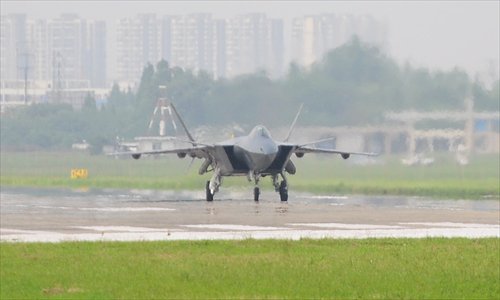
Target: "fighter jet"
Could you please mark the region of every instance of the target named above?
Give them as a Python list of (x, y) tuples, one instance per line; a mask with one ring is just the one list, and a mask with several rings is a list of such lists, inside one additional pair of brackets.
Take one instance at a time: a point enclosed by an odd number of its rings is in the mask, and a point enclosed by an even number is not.
[(345, 159), (349, 158), (351, 154), (372, 156), (377, 154), (373, 153), (343, 151), (334, 149), (314, 148), (314, 144), (329, 139), (302, 144), (296, 144), (288, 142), (296, 122), (302, 109), (302, 104), (283, 142), (274, 140), (267, 128), (262, 125), (255, 126), (249, 134), (212, 144), (201, 143), (196, 141), (190, 133), (182, 119), (172, 103), (169, 103), (170, 107), (178, 118), (189, 140), (181, 140), (192, 145), (189, 147), (164, 150), (158, 150), (128, 153), (135, 159), (139, 159), (143, 155), (176, 154), (180, 158), (190, 157), (204, 160), (198, 172), (200, 176), (208, 172), (213, 172), (211, 179), (205, 183), (206, 201), (213, 201), (215, 195), (221, 186), (223, 177), (230, 176), (246, 176), (249, 182), (254, 182), (255, 186), (253, 192), (254, 200), (258, 202), (260, 194), (259, 181), (264, 177), (271, 177), (275, 191), (279, 193), (281, 201), (288, 201), (288, 188), (287, 173), (292, 175), (296, 173), (296, 168), (291, 159), (292, 155), (300, 158), (309, 153), (321, 153), (338, 154)]

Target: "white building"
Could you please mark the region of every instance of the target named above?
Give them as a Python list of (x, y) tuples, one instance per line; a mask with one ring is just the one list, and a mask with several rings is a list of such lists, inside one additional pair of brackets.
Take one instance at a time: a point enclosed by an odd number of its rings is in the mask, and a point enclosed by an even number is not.
[(1, 18), (0, 68), (1, 72), (0, 85), (0, 103), (2, 112), (11, 107), (36, 103), (67, 103), (78, 109), (82, 104), (86, 94), (103, 95), (102, 89), (106, 86), (106, 26), (104, 21), (84, 20), (73, 14), (64, 14), (57, 18), (45, 20), (35, 20), (29, 19), (24, 15), (8, 15)]
[(1, 18), (1, 47), (0, 51), (1, 73), (2, 80), (19, 80), (52, 81), (77, 80), (88, 80), (93, 87), (104, 87), (106, 83), (106, 26), (104, 21), (84, 20), (73, 14), (64, 14), (57, 18), (45, 20), (37, 20), (27, 19), (25, 15), (8, 15)]
[(159, 61), (161, 56), (160, 39), (161, 33), (159, 23), (155, 14), (140, 14), (136, 17), (119, 19), (117, 23), (116, 36), (116, 76), (118, 81), (130, 83), (132, 86), (135, 82), (139, 81), (144, 67), (148, 62), (154, 65)]
[(28, 42), (26, 39), (26, 16), (23, 14), (12, 14), (8, 15), (2, 15), (0, 19), (0, 75), (3, 80), (8, 79), (12, 80), (24, 78), (24, 67), (29, 64)]
[(162, 26), (162, 35), (165, 39), (162, 39), (162, 58), (168, 61), (171, 66), (177, 66), (196, 71), (204, 70), (210, 73), (214, 73), (216, 63), (214, 59), (213, 53), (216, 41), (214, 38), (214, 22), (209, 14), (192, 14), (183, 16), (167, 16), (163, 19)]
[(386, 28), (384, 24), (369, 16), (338, 15), (332, 14), (323, 14), (321, 15), (313, 15), (296, 18), (292, 20), (292, 59), (301, 65), (308, 66), (322, 58), (325, 53), (348, 42), (355, 35), (363, 42), (376, 46), (382, 49), (387, 48), (387, 39)]
[(272, 76), (277, 76), (282, 73), (284, 52), (283, 39), (283, 29), (282, 20), (272, 20), (267, 18), (265, 14), (260, 14), (259, 13), (242, 15), (226, 20), (226, 73), (229, 78), (237, 75), (259, 71), (265, 71)]
[(165, 59), (170, 65), (199, 72), (203, 70), (216, 77), (232, 77), (237, 75), (259, 71), (264, 71), (272, 77), (278, 77), (283, 73), (284, 53), (283, 20), (268, 19), (265, 14), (249, 14), (223, 20), (214, 20), (211, 14), (194, 14), (172, 16), (168, 15), (159, 19), (153, 14), (118, 20), (117, 30), (117, 67), (118, 81), (133, 86), (139, 81), (143, 68), (148, 62), (154, 65), (161, 59)]

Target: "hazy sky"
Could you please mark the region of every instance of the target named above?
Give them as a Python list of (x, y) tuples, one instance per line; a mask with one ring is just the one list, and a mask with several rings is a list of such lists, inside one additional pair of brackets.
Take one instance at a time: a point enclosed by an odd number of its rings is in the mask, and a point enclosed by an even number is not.
[(409, 61), (414, 65), (447, 70), (457, 66), (467, 70), (471, 74), (491, 72), (498, 76), (499, 72), (500, 34), (500, 1), (442, 1), (438, 2), (422, 1), (352, 1), (348, 2), (340, 1), (18, 1), (0, 0), (1, 14), (18, 13), (26, 13), (29, 17), (38, 18), (54, 17), (65, 12), (77, 13), (84, 18), (103, 19), (113, 22), (116, 18), (133, 16), (139, 13), (155, 13), (159, 15), (207, 12), (221, 18), (249, 12), (264, 12), (270, 17), (284, 18), (286, 29), (285, 34), (289, 33), (290, 22), (293, 17), (308, 14), (330, 13), (369, 14), (388, 25), (389, 53), (401, 62)]

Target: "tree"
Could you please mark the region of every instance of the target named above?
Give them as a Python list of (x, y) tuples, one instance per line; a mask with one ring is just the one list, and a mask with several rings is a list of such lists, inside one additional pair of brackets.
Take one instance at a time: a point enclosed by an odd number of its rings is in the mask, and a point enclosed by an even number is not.
[(85, 95), (84, 102), (82, 108), (85, 112), (94, 112), (97, 110), (96, 103), (94, 95), (89, 92)]
[(135, 94), (130, 87), (126, 91), (121, 91), (118, 85), (114, 84), (109, 95), (109, 101), (106, 109), (97, 112), (93, 94), (86, 95), (82, 111), (73, 111), (70, 105), (42, 104), (19, 108), (1, 116), (1, 147), (38, 149), (69, 148), (71, 143), (84, 139), (90, 141), (99, 149), (104, 143), (112, 142), (117, 135), (128, 138), (144, 134), (159, 94), (159, 85), (166, 85), (169, 98), (174, 101), (189, 126), (239, 124), (243, 126), (261, 123), (271, 126), (288, 126), (301, 102), (305, 105), (300, 121), (301, 125), (337, 126), (342, 125), (364, 125), (383, 121), (385, 111), (410, 109), (421, 110), (454, 110), (463, 108), (464, 98), (472, 93), (474, 97), (476, 110), (499, 110), (500, 82), (494, 83), (492, 88), (487, 88), (479, 82), (473, 82), (463, 70), (437, 71), (413, 67), (407, 63), (400, 67), (396, 62), (374, 47), (366, 45), (356, 39), (327, 53), (322, 60), (307, 69), (292, 63), (286, 77), (278, 80), (271, 80), (263, 73), (248, 74), (229, 79), (221, 78), (214, 80), (209, 73), (202, 71), (197, 73), (177, 67), (170, 67), (167, 61), (162, 60), (156, 64), (156, 70), (150, 62), (144, 68), (138, 90)]
[(166, 85), (170, 82), (171, 78), (171, 71), (169, 65), (167, 61), (162, 59), (157, 63), (156, 68), (155, 78), (156, 84), (157, 86), (162, 85)]
[(148, 63), (145, 67), (142, 74), (140, 83), (137, 94), (137, 98), (139, 102), (150, 104), (157, 95), (157, 88), (155, 78), (155, 72), (154, 68), (152, 64)]

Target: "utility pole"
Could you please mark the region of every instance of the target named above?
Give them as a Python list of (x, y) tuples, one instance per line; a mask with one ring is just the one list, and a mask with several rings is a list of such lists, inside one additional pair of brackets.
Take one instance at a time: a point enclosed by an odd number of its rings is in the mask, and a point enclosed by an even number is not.
[(474, 140), (474, 104), (473, 99), (471, 95), (467, 95), (464, 101), (466, 115), (467, 117), (465, 123), (465, 143), (467, 155), (469, 155), (475, 151), (474, 146), (475, 141)]
[(17, 55), (18, 69), (22, 70), (23, 75), (24, 87), (24, 104), (27, 105), (28, 103), (28, 73), (30, 69), (30, 65), (29, 58), (30, 55), (26, 47), (22, 47), (22, 48), (18, 46), (16, 50), (17, 50)]

